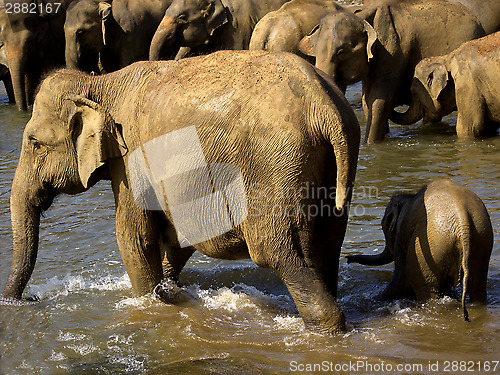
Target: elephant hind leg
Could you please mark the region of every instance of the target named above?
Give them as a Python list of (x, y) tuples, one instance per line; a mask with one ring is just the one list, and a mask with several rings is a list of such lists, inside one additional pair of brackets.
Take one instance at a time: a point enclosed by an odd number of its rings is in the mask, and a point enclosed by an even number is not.
[(487, 301), (487, 291), (486, 293), (487, 285), (487, 280), (486, 273), (482, 274), (475, 274), (469, 271), (469, 277), (467, 283), (467, 293), (471, 302), (477, 302), (485, 304)]
[[(307, 328), (325, 334), (333, 334), (345, 330), (345, 320), (344, 315), (337, 302), (334, 292), (321, 271), (317, 269), (311, 259), (307, 259), (311, 249), (307, 248), (311, 242), (308, 234), (304, 233), (294, 237), (281, 233), (269, 236), (273, 238), (281, 238), (281, 244), (247, 241), (248, 249), (252, 260), (259, 266), (273, 269), (284, 282), (288, 289)], [(336, 273), (337, 268), (330, 270)]]
[(329, 290), (325, 282), (319, 276), (317, 271), (309, 267), (298, 259), (293, 262), (293, 266), (289, 265), (285, 265), (275, 270), (285, 283), (307, 328), (326, 334), (333, 334), (345, 330), (345, 318), (343, 313), (337, 302), (336, 298)]

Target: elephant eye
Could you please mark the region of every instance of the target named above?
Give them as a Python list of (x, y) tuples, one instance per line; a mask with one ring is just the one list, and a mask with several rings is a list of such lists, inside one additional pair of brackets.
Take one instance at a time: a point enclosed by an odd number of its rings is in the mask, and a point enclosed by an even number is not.
[(84, 31), (82, 30), (78, 30), (77, 32), (76, 30), (76, 34), (75, 32), (76, 37), (81, 37), (84, 33)]
[(35, 150), (38, 150), (41, 146), (40, 142), (33, 136), (29, 136), (29, 141), (30, 141), (32, 145)]
[(343, 55), (345, 51), (343, 48), (339, 48), (336, 52), (336, 55), (339, 56)]

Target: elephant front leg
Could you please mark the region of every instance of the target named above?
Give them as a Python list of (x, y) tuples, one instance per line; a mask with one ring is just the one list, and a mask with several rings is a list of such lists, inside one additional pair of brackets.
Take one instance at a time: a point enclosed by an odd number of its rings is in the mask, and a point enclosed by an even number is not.
[(135, 206), (133, 202), (128, 202), (131, 204), (124, 204), (117, 206), (116, 219), (116, 230), (117, 240), (120, 251), (125, 267), (130, 279), (134, 292), (139, 295), (151, 293), (161, 280), (162, 276), (162, 263), (157, 231), (153, 217), (154, 212), (141, 210)]
[(472, 138), (484, 136), (485, 130), (486, 107), (484, 101), (477, 91), (470, 89), (473, 92), (466, 95), (457, 95), (456, 101), (457, 103), (457, 113), (458, 111), (457, 119), (456, 130), (458, 138)]

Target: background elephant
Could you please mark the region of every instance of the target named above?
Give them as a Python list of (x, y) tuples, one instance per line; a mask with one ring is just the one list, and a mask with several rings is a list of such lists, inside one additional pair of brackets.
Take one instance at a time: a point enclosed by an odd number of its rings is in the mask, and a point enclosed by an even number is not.
[(327, 13), (334, 11), (344, 11), (344, 7), (332, 0), (291, 0), (283, 5), (280, 9), (271, 12), (265, 15), (255, 26), (249, 46), (249, 50), (265, 50), (271, 52), (291, 52), (307, 59), (309, 57), (301, 53), (298, 48), (300, 40), (308, 34), (320, 21)]
[(269, 12), (280, 8), (287, 0), (174, 0), (166, 11), (162, 21), (155, 34), (150, 46), (149, 59), (154, 60), (165, 59), (175, 55), (175, 59), (179, 59), (191, 53), (198, 54), (218, 50), (239, 50), (248, 49), (253, 29), (258, 21)]
[(491, 222), (487, 211), (481, 199), (470, 190), (449, 180), (435, 180), (414, 195), (399, 195), (392, 198), (386, 209), (382, 224), (386, 242), (386, 246), (383, 252), (375, 256), (359, 255), (347, 256), (348, 262), (355, 262), (366, 265), (383, 265), (394, 261), (395, 265), (393, 277), (382, 295), (384, 299), (415, 297), (419, 300), (425, 300), (442, 293), (450, 292), (450, 288), (463, 282), (462, 303), (465, 319), (469, 320), (464, 301), (468, 293), (471, 301), (486, 302), (486, 293), (488, 266), (493, 244), (493, 234)]
[(8, 67), (8, 62), (6, 54), (5, 48), (2, 44), (0, 47), (0, 79), (4, 84), (7, 95), (8, 95), (9, 103), (15, 103), (15, 98), (10, 73)]
[(88, 72), (111, 72), (137, 61), (148, 59), (149, 45), (166, 9), (173, 0), (149, 0), (145, 1), (133, 0), (116, 0), (112, 2), (93, 0), (81, 0), (71, 4), (68, 10), (64, 27), (66, 41), (65, 54), (66, 63), (69, 68), (78, 69)]
[[(336, 301), (338, 261), (348, 218), (347, 207), (351, 199), (359, 146), (359, 124), (350, 106), (332, 81), (321, 75), (309, 64), (293, 54), (270, 54), (260, 51), (222, 51), (215, 54), (173, 62), (140, 62), (108, 75), (90, 76), (75, 70), (62, 70), (45, 79), (36, 97), (33, 114), (24, 131), (21, 155), (12, 186), (11, 215), (13, 234), (13, 264), (3, 297), (20, 298), (33, 270), (36, 260), (40, 214), (50, 206), (58, 193), (75, 194), (88, 189), (101, 179), (110, 179), (116, 202), (116, 232), (118, 245), (134, 291), (141, 294), (152, 292), (162, 279), (175, 279), (193, 252), (197, 250), (209, 256), (226, 259), (250, 258), (258, 265), (273, 269), (284, 280), (306, 324), (327, 333), (343, 329), (343, 314)], [(229, 223), (229, 229), (200, 242), (185, 240), (193, 235), (204, 236), (213, 224)], [(302, 194), (306, 186), (321, 186), (334, 193), (320, 198)], [(184, 226), (177, 225), (177, 218), (193, 218)], [(207, 197), (220, 197), (215, 202)]]
[(365, 141), (372, 143), (382, 140), (388, 130), (388, 120), (394, 108), (401, 104), (410, 104), (410, 87), (415, 65), (423, 58), (448, 53), (460, 46), (463, 42), (483, 36), (484, 30), (474, 15), (461, 4), (441, 0), (413, 1), (390, 1), (373, 1), (373, 5), (353, 15), (348, 13), (338, 13), (325, 16), (316, 30), (301, 41), (300, 48), (302, 52), (316, 57), (316, 66), (334, 78), (341, 88), (361, 80), (363, 84), (363, 103), (367, 122), (366, 126)]
[(405, 124), (412, 124), (424, 118), (424, 122), (434, 122), (458, 109), (456, 130), (459, 137), (478, 137), (495, 134), (500, 124), (500, 31), (485, 37), (465, 43), (454, 51), (444, 56), (425, 58), (416, 67), (411, 88), (412, 100), (407, 112), (398, 118), (398, 122)]
[(27, 110), (27, 105), (32, 102), (34, 91), (40, 82), (42, 76), (49, 71), (58, 67), (64, 66), (64, 38), (63, 27), (65, 16), (65, 11), (71, 0), (45, 1), (38, 2), (26, 0), (12, 2), (24, 6), (36, 5), (36, 13), (25, 13), (11, 9), (9, 15), (6, 8), (0, 10), (0, 40), (4, 44), (14, 92), (16, 104), (19, 110)]
[(500, 2), (497, 0), (448, 0), (450, 1), (454, 1), (462, 4), (472, 11), (473, 14), (477, 17), (484, 29), (486, 34), (490, 34), (500, 30)]

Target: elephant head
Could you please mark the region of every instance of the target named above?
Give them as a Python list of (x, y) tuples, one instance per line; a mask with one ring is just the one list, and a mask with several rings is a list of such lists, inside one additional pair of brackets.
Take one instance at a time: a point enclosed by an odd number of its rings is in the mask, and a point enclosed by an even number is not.
[(107, 44), (107, 37), (106, 30), (112, 17), (111, 4), (105, 1), (87, 0), (83, 0), (72, 4), (68, 10), (64, 29), (66, 41), (65, 52), (66, 66), (73, 69), (79, 69), (88, 72), (100, 72), (99, 59), (100, 54)]
[(383, 265), (393, 262), (394, 260), (399, 254), (395, 253), (406, 247), (401, 247), (397, 242), (398, 239), (396, 235), (400, 229), (401, 223), (400, 219), (404, 216), (405, 202), (407, 202), (411, 196), (403, 195), (399, 195), (392, 198), (386, 208), (381, 224), (383, 230), (386, 243), (384, 250), (380, 254), (374, 255), (350, 255), (346, 257), (348, 262), (374, 266)]
[(447, 64), (443, 57), (424, 58), (415, 68), (414, 76), (411, 87), (411, 102), (408, 109), (405, 113), (399, 113), (395, 112), (391, 117), (394, 121), (400, 124), (407, 125), (415, 123), (423, 118), (425, 123), (440, 121), (441, 118), (456, 109), (453, 80), (451, 79)]
[(228, 22), (228, 12), (226, 8), (220, 0), (174, 0), (166, 12), (152, 40), (149, 55), (149, 60), (158, 60), (166, 56), (176, 56), (176, 60), (182, 57), (189, 52), (191, 48), (196, 48), (208, 43), (216, 30)]
[[(127, 153), (123, 139), (110, 115), (96, 103), (79, 95), (64, 97), (57, 92), (71, 92), (83, 94), (88, 88), (90, 78), (78, 72), (74, 74), (74, 80), (58, 82), (58, 74), (44, 81), (35, 100), (32, 117), (26, 126), (23, 137), (21, 154), (14, 178), (11, 193), (11, 217), (13, 233), (13, 263), (8, 281), (2, 297), (19, 299), (32, 273), (36, 260), (38, 245), (39, 222), (41, 213), (50, 206), (54, 197), (59, 193), (75, 194), (84, 191), (97, 182), (100, 177), (106, 173), (104, 169), (107, 159)], [(69, 86), (61, 90), (62, 84)]]
[(299, 48), (302, 53), (316, 58), (316, 67), (320, 69), (333, 78), (344, 92), (347, 85), (360, 81), (368, 75), (370, 60), (373, 56), (374, 45), (377, 39), (376, 33), (372, 26), (352, 13), (346, 12), (332, 12), (322, 18), (320, 24), (313, 29), (308, 36), (304, 37), (299, 44)]

